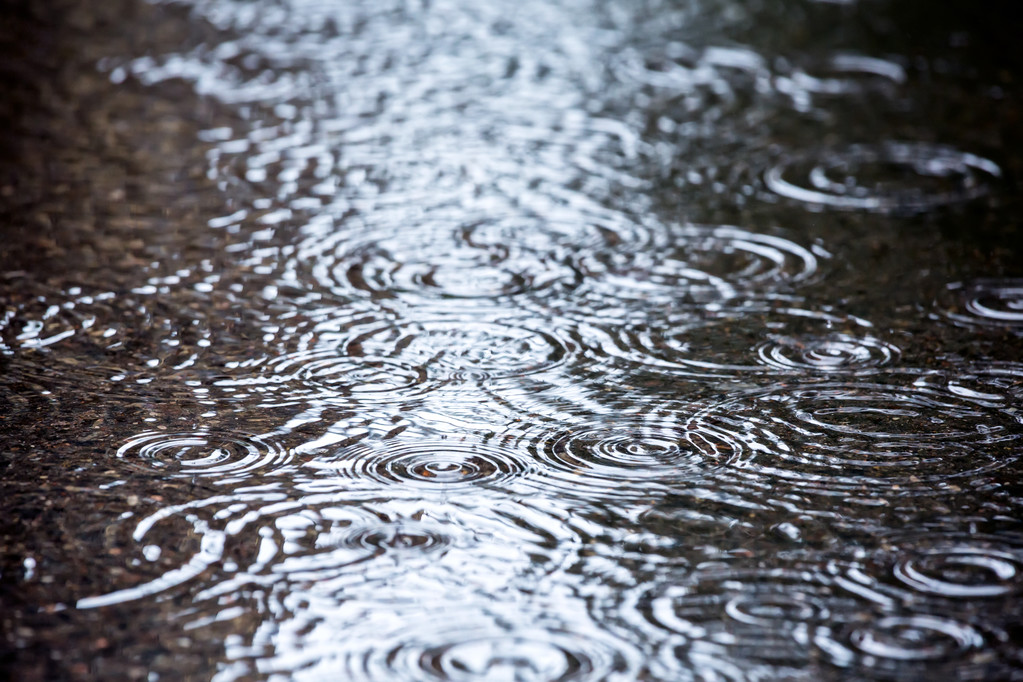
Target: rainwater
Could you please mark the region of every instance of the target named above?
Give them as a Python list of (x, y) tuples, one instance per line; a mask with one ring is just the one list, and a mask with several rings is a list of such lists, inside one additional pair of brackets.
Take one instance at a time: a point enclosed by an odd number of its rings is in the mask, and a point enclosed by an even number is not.
[(116, 0), (100, 3), (16, 0), (0, 12), (0, 677), (13, 680), (910, 680), (1023, 679), (1023, 262), (1023, 59), (1011, 2), (897, 0)]

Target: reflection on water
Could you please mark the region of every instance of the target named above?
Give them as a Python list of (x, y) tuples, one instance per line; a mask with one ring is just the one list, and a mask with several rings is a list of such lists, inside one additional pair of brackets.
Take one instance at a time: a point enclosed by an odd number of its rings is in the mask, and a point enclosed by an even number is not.
[(826, 154), (809, 162), (784, 164), (769, 170), (765, 175), (765, 182), (772, 191), (800, 202), (842, 208), (894, 212), (921, 211), (948, 203), (959, 202), (982, 196), (988, 192), (988, 179), (999, 178), (1001, 171), (997, 165), (986, 159), (942, 147), (896, 143), (889, 143), (876, 148), (855, 146)]
[(4, 493), (0, 502), (0, 669), (13, 679), (690, 680), (857, 679), (1015, 679), (1023, 677), (1021, 476), (1023, 291), (1019, 260), (1020, 94), (1011, 20), (954, 2), (954, 11), (882, 0), (621, 0), (521, 1), (125, 0), (85, 9), (54, 0), (25, 0), (6, 11), (0, 41), (7, 100), (0, 107), (0, 302), (0, 464)]

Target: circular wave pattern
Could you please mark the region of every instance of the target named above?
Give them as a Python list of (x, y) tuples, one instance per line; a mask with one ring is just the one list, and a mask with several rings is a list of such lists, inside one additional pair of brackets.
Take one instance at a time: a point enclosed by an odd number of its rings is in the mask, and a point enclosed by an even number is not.
[(957, 364), (948, 370), (920, 377), (917, 382), (922, 385), (935, 384), (964, 399), (992, 407), (1010, 407), (1023, 397), (1023, 364), (1015, 362), (986, 362)]
[(746, 349), (730, 347), (734, 340), (743, 337), (740, 333), (727, 333), (722, 330), (730, 323), (728, 319), (706, 319), (666, 319), (655, 325), (643, 323), (631, 324), (592, 324), (580, 325), (578, 332), (583, 344), (601, 356), (633, 365), (675, 375), (701, 377), (728, 377), (737, 373), (763, 371), (761, 366), (750, 364), (736, 364), (736, 355)]
[[(837, 317), (795, 309), (765, 309), (744, 304), (743, 308), (689, 316), (679, 315), (660, 320), (657, 324), (643, 323), (610, 325), (582, 324), (577, 330), (583, 345), (600, 355), (672, 374), (697, 377), (732, 377), (742, 374), (792, 373), (869, 373), (900, 358), (898, 347), (872, 337), (845, 332), (815, 333), (815, 328), (849, 322)], [(770, 333), (768, 340), (762, 340), (766, 331), (777, 329), (790, 333)], [(750, 355), (752, 347), (757, 361), (742, 361)]]
[(862, 654), (890, 660), (919, 661), (942, 660), (962, 655), (972, 648), (979, 648), (985, 642), (982, 634), (969, 625), (934, 616), (917, 615), (913, 616), (892, 616), (881, 618), (871, 626), (853, 629), (849, 636), (850, 642)]
[(771, 72), (764, 57), (753, 50), (742, 47), (713, 46), (704, 48), (695, 48), (685, 43), (672, 40), (664, 40), (642, 50), (628, 49), (619, 54), (610, 65), (617, 79), (628, 85), (638, 85), (659, 98), (670, 98), (669, 111), (685, 112), (687, 122), (696, 114), (705, 134), (712, 134), (711, 124), (731, 115), (737, 115), (741, 108), (746, 117), (761, 116), (760, 112), (751, 107), (742, 107), (752, 93), (763, 92), (771, 88)]
[(216, 382), (216, 386), (237, 396), (252, 395), (262, 400), (266, 406), (312, 401), (331, 403), (339, 402), (360, 404), (398, 401), (419, 396), (430, 389), (425, 370), (384, 359), (362, 360), (347, 357), (332, 349), (313, 349), (284, 355), (270, 360), (259, 367), (260, 373), (250, 377), (221, 379)]
[(397, 228), (369, 229), (357, 235), (350, 235), (323, 254), (318, 254), (313, 270), (316, 277), (329, 287), (341, 285), (344, 290), (362, 292), (374, 298), (431, 299), (503, 299), (528, 292), (535, 292), (559, 285), (572, 286), (579, 277), (565, 262), (554, 243), (551, 250), (535, 251), (515, 241), (505, 242), (487, 240), (486, 225), (467, 225), (426, 224)]
[(1007, 279), (981, 279), (967, 284), (957, 283), (948, 286), (957, 300), (947, 307), (947, 316), (954, 322), (965, 326), (998, 329), (1006, 329), (1023, 333), (1023, 279), (1011, 278)]
[(1005, 671), (991, 651), (1005, 635), (990, 632), (963, 621), (931, 614), (882, 615), (866, 624), (849, 623), (837, 631), (821, 630), (814, 642), (839, 667), (854, 670), (874, 678), (891, 679), (917, 678), (936, 675), (943, 679), (1000, 679)]
[(1000, 168), (990, 160), (943, 146), (915, 143), (892, 142), (879, 145), (855, 145), (844, 150), (827, 152), (816, 158), (791, 161), (768, 170), (763, 177), (768, 189), (779, 195), (805, 204), (830, 208), (899, 213), (921, 212), (945, 205), (964, 202), (984, 196), (990, 192), (994, 181), (1002, 176)]
[[(369, 507), (328, 499), (321, 501), (314, 498), (296, 502), (284, 502), (249, 511), (229, 525), (234, 536), (239, 536), (243, 526), (250, 535), (254, 529), (264, 540), (265, 548), (245, 566), (235, 566), (237, 579), (269, 572), (284, 577), (292, 584), (304, 584), (335, 579), (357, 570), (354, 566), (364, 567), (367, 563), (386, 556), (392, 562), (418, 563), (442, 554), (455, 544), (465, 540), (457, 534), (459, 529), (424, 520), (417, 521)], [(321, 589), (328, 592), (333, 586), (323, 581)]]
[(789, 576), (789, 580), (779, 580), (780, 576), (771, 576), (771, 581), (761, 586), (741, 582), (741, 576), (733, 576), (733, 589), (709, 590), (707, 583), (693, 589), (671, 588), (651, 600), (651, 617), (654, 624), (679, 634), (697, 634), (717, 619), (719, 623), (728, 622), (742, 626), (755, 626), (746, 635), (748, 640), (743, 648), (757, 650), (761, 648), (753, 636), (759, 634), (771, 643), (758, 652), (761, 657), (775, 657), (775, 634), (804, 628), (811, 624), (826, 622), (830, 611), (828, 601), (831, 595), (827, 589), (818, 584), (804, 582), (797, 576)]
[(262, 472), (285, 465), (293, 459), (293, 452), (274, 441), (258, 436), (236, 432), (199, 431), (171, 432), (153, 431), (135, 435), (116, 450), (116, 457), (144, 467), (178, 476), (197, 476), (226, 477), (243, 476), (257, 472)]
[(299, 621), (307, 616), (302, 608), (294, 612), (287, 601), (306, 598), (340, 610), (340, 602), (447, 607), (454, 595), (484, 593), (494, 587), (530, 586), (568, 561), (579, 542), (574, 530), (564, 524), (564, 519), (531, 505), (493, 497), (475, 498), (468, 496), (450, 502), (411, 496), (359, 501), (344, 493), (311, 496), (238, 514), (228, 526), (240, 542), (254, 532), (264, 539), (264, 546), (243, 565), (235, 566), (225, 586), (211, 585), (204, 597), (212, 597), (268, 575), (274, 576), (274, 595), (268, 595), (271, 610), (291, 611)]
[(701, 50), (680, 42), (668, 42), (642, 54), (629, 50), (616, 59), (612, 67), (621, 80), (690, 95), (701, 86), (707, 87), (720, 97), (729, 94), (727, 87), (729, 72), (744, 74), (753, 82), (747, 84), (763, 91), (769, 82), (771, 88), (792, 98), (801, 110), (810, 108), (809, 95), (845, 95), (872, 90), (888, 91), (894, 85), (903, 83), (907, 77), (904, 68), (895, 62), (856, 54), (837, 54), (818, 62), (798, 67), (771, 67), (762, 55), (747, 49), (717, 47)]
[(741, 294), (767, 297), (813, 277), (819, 267), (818, 254), (782, 237), (756, 233), (730, 226), (682, 225), (652, 233), (641, 250), (614, 249), (594, 251), (580, 256), (580, 269), (592, 279), (583, 286), (599, 296), (657, 304), (669, 302), (673, 305), (704, 305), (721, 303)]
[(844, 372), (873, 369), (897, 362), (901, 352), (896, 346), (870, 336), (856, 336), (844, 333), (834, 333), (820, 336), (775, 336), (769, 341), (759, 344), (756, 349), (757, 358), (767, 366), (784, 370), (827, 372)]
[(348, 356), (374, 361), (380, 359), (395, 361), (425, 372), (433, 380), (478, 380), (502, 378), (537, 373), (553, 368), (568, 359), (572, 349), (563, 341), (550, 333), (510, 324), (482, 322), (467, 320), (411, 322), (369, 330), (348, 342), (346, 349)]
[(967, 616), (950, 601), (935, 602), (932, 596), (924, 594), (908, 594), (884, 579), (880, 579), (862, 564), (831, 561), (826, 571), (834, 576), (835, 584), (858, 596), (870, 600), (871, 609), (836, 614), (832, 621), (818, 629), (812, 640), (814, 645), (842, 669), (855, 669), (861, 675), (884, 679), (918, 678), (924, 675), (938, 675), (943, 679), (999, 679), (1004, 672), (1004, 663), (994, 651), (1008, 636), (988, 613), (983, 614), (983, 621)]
[(847, 497), (869, 501), (894, 489), (905, 495), (932, 495), (983, 479), (991, 472), (1011, 464), (1018, 457), (1005, 445), (1022, 436), (1017, 417), (1008, 412), (972, 403), (946, 391), (878, 384), (830, 384), (768, 392), (755, 397), (726, 401), (694, 415), (693, 428), (712, 428), (724, 439), (749, 453), (743, 460), (743, 472), (752, 484), (757, 479), (773, 482), (774, 495), (784, 497), (785, 491), (777, 486), (781, 481), (793, 487), (792, 493)]
[(312, 663), (312, 672), (353, 680), (415, 680), (434, 679), (455, 681), (482, 680), (514, 680), (524, 682), (573, 682), (634, 679), (637, 655), (628, 645), (590, 627), (572, 628), (543, 622), (546, 618), (516, 613), (491, 614), (450, 606), (441, 613), (400, 613), (404, 626), (399, 630), (390, 622), (376, 623), (376, 637), (350, 638), (337, 642), (333, 652), (323, 651), (324, 657)]
[(995, 535), (965, 535), (941, 538), (937, 541), (930, 535), (919, 540), (926, 546), (900, 548), (891, 571), (898, 580), (918, 593), (938, 597), (963, 600), (1006, 597), (1017, 594), (1023, 589), (1023, 546), (1017, 537), (1014, 543), (1008, 538)]
[(943, 392), (924, 389), (875, 384), (836, 384), (799, 389), (787, 395), (767, 396), (761, 400), (783, 404), (798, 422), (839, 435), (874, 439), (887, 442), (894, 441), (929, 442), (933, 441), (981, 444), (1014, 440), (1023, 435), (1017, 431), (1018, 421), (1008, 414), (983, 408)]
[(543, 484), (555, 487), (563, 494), (588, 497), (616, 497), (648, 493), (665, 486), (702, 478), (741, 459), (742, 451), (712, 429), (691, 429), (685, 424), (664, 417), (612, 416), (598, 422), (583, 423), (554, 432), (542, 432), (531, 437), (528, 447), (545, 470), (540, 472)]
[(406, 487), (422, 487), (441, 490), (469, 488), (476, 486), (503, 487), (530, 473), (535, 467), (516, 451), (496, 445), (469, 441), (424, 440), (411, 442), (388, 442), (372, 445), (361, 445), (340, 451), (334, 458), (321, 460), (314, 466), (354, 479), (389, 485), (400, 484)]
[(545, 632), (529, 638), (522, 636), (482, 638), (432, 647), (419, 654), (411, 652), (424, 670), (434, 672), (439, 678), (449, 680), (510, 679), (527, 681), (603, 679), (614, 667), (612, 655), (586, 644), (571, 633)]
[[(505, 587), (520, 579), (530, 584), (561, 566), (579, 545), (578, 532), (562, 511), (490, 496), (465, 496), (456, 502), (398, 494), (386, 499), (347, 490), (290, 497), (281, 493), (233, 493), (162, 508), (138, 520), (132, 538), (145, 562), (163, 573), (132, 587), (79, 600), (79, 608), (91, 608), (133, 601), (191, 586), (197, 609), (223, 609), (219, 597), (248, 591), (253, 583), (269, 587), (263, 606), (282, 616), (293, 609), (293, 601), (312, 600), (338, 608), (340, 602), (360, 596), (378, 604), (385, 586), (387, 600), (395, 603), (444, 605), (451, 591), (490, 587), (495, 579)], [(303, 607), (293, 614), (298, 620), (305, 617)]]
[(906, 560), (898, 565), (894, 574), (909, 586), (919, 591), (948, 597), (975, 598), (1008, 595), (1020, 590), (1020, 577), (1023, 567), (1018, 557), (1008, 553), (964, 547), (932, 550), (918, 557)]
[(804, 64), (800, 67), (785, 70), (774, 77), (773, 85), (778, 91), (789, 96), (799, 111), (811, 111), (816, 97), (823, 96), (827, 97), (877, 94), (894, 98), (897, 92), (895, 88), (907, 80), (906, 70), (896, 62), (863, 55), (846, 53), (834, 55), (822, 61)]
[[(727, 662), (739, 670), (747, 670), (766, 665), (806, 665), (813, 655), (807, 644), (819, 628), (824, 627), (837, 617), (863, 610), (863, 603), (839, 589), (828, 576), (804, 567), (769, 569), (718, 569), (698, 570), (682, 581), (665, 582), (630, 593), (618, 606), (617, 615), (649, 641), (658, 643), (662, 654), (657, 658), (658, 679), (678, 679), (682, 670), (705, 668), (709, 658)], [(751, 679), (740, 673), (735, 679)]]

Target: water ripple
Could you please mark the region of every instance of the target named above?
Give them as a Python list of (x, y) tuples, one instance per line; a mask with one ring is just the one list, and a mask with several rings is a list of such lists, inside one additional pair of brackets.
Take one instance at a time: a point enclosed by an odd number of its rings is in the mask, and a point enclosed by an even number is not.
[(391, 441), (359, 445), (344, 449), (332, 456), (321, 458), (310, 466), (355, 480), (445, 491), (482, 486), (490, 488), (503, 488), (536, 469), (533, 463), (514, 450), (493, 444), (468, 440), (444, 439), (432, 440), (424, 439), (409, 442)]
[(580, 254), (581, 269), (593, 280), (587, 284), (597, 292), (615, 299), (652, 305), (670, 302), (674, 305), (720, 303), (743, 293), (768, 296), (812, 277), (818, 271), (820, 250), (816, 253), (782, 237), (756, 233), (730, 226), (690, 225), (671, 227), (652, 233), (642, 250), (607, 249)]
[(863, 600), (842, 590), (829, 576), (808, 566), (781, 567), (770, 569), (731, 568), (720, 565), (697, 570), (675, 580), (660, 580), (627, 592), (611, 606), (614, 616), (645, 641), (657, 645), (656, 679), (688, 679), (692, 671), (706, 672), (709, 677), (697, 679), (758, 679), (756, 671), (794, 670), (809, 663), (815, 655), (808, 644), (820, 628), (836, 619), (863, 609)]
[(330, 603), (359, 594), (365, 598), (426, 605), (432, 593), (440, 604), (446, 590), (471, 588), (488, 592), (521, 579), (532, 585), (538, 577), (556, 570), (571, 557), (581, 541), (575, 522), (554, 505), (518, 503), (501, 497), (481, 498), (465, 493), (456, 500), (417, 497), (415, 488), (404, 488), (386, 500), (348, 490), (291, 496), (276, 492), (235, 493), (166, 506), (138, 520), (132, 538), (139, 565), (159, 567), (160, 574), (129, 588), (78, 600), (78, 608), (96, 608), (190, 589), (201, 618), (225, 596), (265, 590), (263, 607), (287, 611), (290, 600), (311, 598)]
[(770, 73), (765, 59), (750, 48), (714, 46), (699, 49), (678, 41), (672, 41), (657, 47), (640, 52), (633, 49), (626, 50), (615, 59), (612, 68), (621, 81), (637, 83), (677, 93), (683, 93), (690, 97), (700, 94), (726, 99), (734, 98), (736, 85), (731, 84), (740, 76), (752, 81), (751, 88), (767, 89), (770, 78)]
[[(852, 53), (841, 53), (814, 60), (794, 54), (795, 64), (787, 57), (779, 57), (771, 64), (767, 57), (747, 47), (717, 46), (698, 48), (682, 42), (672, 41), (641, 50), (630, 48), (617, 55), (610, 66), (618, 79), (626, 83), (636, 83), (681, 101), (687, 113), (699, 111), (702, 115), (732, 113), (744, 101), (738, 96), (744, 92), (765, 98), (776, 92), (788, 96), (798, 111), (811, 111), (816, 96), (845, 96), (876, 93), (892, 98), (895, 86), (905, 83), (907, 76), (904, 67), (893, 61)], [(746, 110), (744, 114), (751, 117), (755, 112)]]
[(431, 673), (442, 679), (452, 680), (507, 679), (539, 682), (551, 680), (602, 680), (624, 665), (616, 659), (616, 652), (604, 643), (566, 631), (543, 631), (539, 632), (466, 638), (451, 643), (431, 646), (423, 650), (409, 642), (387, 654), (399, 671), (405, 670), (411, 679), (419, 679), (417, 674)]
[(427, 380), (425, 369), (385, 359), (360, 360), (345, 356), (336, 349), (316, 348), (281, 355), (259, 363), (247, 362), (245, 368), (259, 372), (249, 376), (216, 379), (214, 384), (235, 398), (252, 395), (259, 399), (262, 406), (278, 406), (305, 403), (358, 405), (392, 403), (417, 397), (435, 387)]
[(410, 321), (368, 329), (347, 342), (346, 352), (351, 356), (371, 362), (378, 359), (391, 360), (424, 370), (429, 378), (441, 381), (452, 380), (461, 381), (505, 378), (543, 372), (568, 360), (571, 356), (572, 346), (552, 333), (511, 323), (476, 320), (437, 320), (417, 322)]
[(858, 673), (886, 679), (899, 679), (936, 675), (946, 679), (996, 679), (1006, 672), (990, 651), (1004, 639), (1004, 634), (941, 615), (924, 614), (882, 616), (867, 623), (850, 623), (838, 629), (820, 631), (814, 642), (838, 667), (855, 669)]
[(984, 640), (980, 632), (968, 625), (940, 617), (919, 615), (915, 616), (891, 616), (880, 619), (869, 627), (857, 627), (849, 633), (849, 640), (857, 650), (863, 654), (893, 660), (919, 661), (930, 660), (941, 660), (961, 655), (971, 648), (979, 648)]
[[(828, 383), (768, 391), (756, 396), (725, 401), (695, 414), (692, 425), (697, 428), (712, 428), (730, 442), (749, 451), (744, 468), (746, 475), (776, 481), (775, 495), (783, 496), (788, 492), (856, 498), (866, 503), (887, 504), (882, 496), (895, 489), (903, 495), (931, 495), (979, 484), (992, 472), (1012, 464), (1017, 458), (1010, 444), (1023, 435), (1018, 418), (1010, 412), (976, 404), (951, 393), (934, 389), (883, 384)], [(776, 485), (783, 482), (793, 488), (789, 491)]]
[(938, 391), (880, 384), (830, 384), (797, 389), (787, 394), (763, 396), (763, 404), (776, 403), (792, 415), (798, 422), (839, 435), (870, 439), (882, 444), (904, 441), (923, 443), (935, 441), (956, 442), (974, 445), (995, 443), (1018, 439), (1021, 435), (1017, 419), (1002, 412), (987, 410)]
[(987, 615), (994, 616), (998, 607), (982, 600), (1012, 596), (1023, 590), (1023, 540), (1018, 533), (989, 534), (930, 530), (925, 532), (898, 535), (890, 539), (878, 561), (882, 564), (875, 572), (882, 573), (889, 572), (903, 585), (909, 588), (917, 599), (939, 599), (947, 608), (953, 601), (962, 606), (982, 608)]
[[(833, 591), (828, 584), (807, 573), (792, 571), (773, 570), (761, 572), (728, 572), (715, 580), (709, 575), (700, 575), (688, 586), (668, 587), (651, 598), (651, 615), (656, 624), (674, 632), (707, 635), (705, 627), (700, 626), (700, 621), (712, 621), (717, 617), (722, 617), (740, 626), (754, 626), (754, 630), (746, 634), (747, 641), (735, 643), (747, 651), (754, 648), (759, 656), (774, 658), (792, 654), (795, 631), (826, 622), (831, 615), (830, 601), (834, 599)], [(777, 649), (778, 640), (789, 640), (789, 647)], [(757, 644), (752, 637), (756, 631), (766, 640)]]
[(1023, 572), (1023, 561), (1019, 555), (984, 547), (965, 545), (930, 548), (900, 562), (895, 569), (895, 576), (908, 586), (920, 592), (958, 598), (979, 598), (1011, 595), (1020, 592)]
[[(0, 209), (14, 245), (0, 260), (19, 270), (0, 275), (0, 405), (0, 468), (25, 490), (4, 515), (0, 583), (31, 584), (2, 619), (16, 666), (75, 677), (84, 671), (226, 679), (543, 680), (999, 679), (1022, 676), (1019, 616), (1023, 558), (1017, 538), (971, 531), (1009, 525), (1020, 506), (1023, 364), (987, 362), (1023, 324), (1023, 279), (980, 279), (953, 286), (931, 311), (939, 330), (914, 322), (914, 295), (977, 267), (1003, 274), (1012, 245), (997, 241), (990, 259), (939, 211), (896, 235), (886, 214), (913, 214), (993, 196), (985, 228), (1014, 224), (1019, 202), (995, 201), (1016, 162), (1010, 149), (988, 159), (940, 143), (884, 141), (896, 134), (935, 140), (951, 123), (918, 116), (929, 105), (976, 125), (963, 134), (992, 151), (1018, 113), (1018, 83), (986, 68), (987, 48), (969, 25), (945, 32), (945, 11), (909, 42), (894, 29), (902, 13), (855, 0), (641, 0), (633, 3), (584, 0), (128, 0), (122, 22), (88, 12), (40, 19), (74, 40), (57, 51), (58, 82), (42, 84), (47, 123), (15, 91), (14, 122), (27, 124), (25, 169), (0, 175)], [(876, 327), (843, 311), (866, 312), (877, 291), (907, 284)], [(33, 597), (82, 592), (48, 627)], [(865, 213), (777, 222), (792, 207)], [(905, 237), (938, 253), (891, 254), (889, 247)], [(912, 49), (887, 60), (854, 52)], [(825, 235), (847, 248), (836, 258), (825, 249)], [(151, 424), (107, 438), (117, 424)], [(64, 395), (38, 401), (37, 386)]]
[[(303, 637), (294, 632), (281, 633), (278, 648), (284, 650), (281, 661), (262, 661), (261, 669), (268, 667), (282, 673), (293, 669), (296, 664), (305, 664), (297, 672), (297, 679), (341, 678), (351, 680), (514, 680), (526, 682), (607, 680), (621, 682), (635, 678), (639, 666), (637, 653), (631, 647), (581, 620), (562, 625), (553, 615), (522, 613), (495, 604), (485, 611), (450, 603), (443, 610), (401, 609), (388, 618), (377, 609), (356, 605), (323, 618), (326, 622), (308, 625), (309, 634)], [(360, 627), (352, 629), (349, 625), (358, 622)], [(339, 632), (352, 633), (341, 638)]]
[(844, 97), (866, 94), (882, 95), (885, 101), (891, 101), (899, 91), (895, 88), (907, 82), (906, 68), (894, 61), (854, 53), (839, 53), (820, 60), (802, 62), (796, 66), (780, 69), (772, 83), (776, 90), (790, 97), (797, 110), (807, 112), (813, 110), (814, 97)]
[(658, 651), (654, 670), (659, 680), (685, 677), (685, 671), (703, 670), (713, 679), (772, 679), (785, 674), (797, 675), (823, 656), (840, 669), (855, 669), (859, 676), (905, 679), (934, 669), (954, 679), (997, 677), (1003, 665), (990, 651), (1004, 642), (1007, 635), (996, 627), (978, 624), (967, 618), (921, 612), (927, 605), (900, 601), (886, 593), (885, 587), (862, 576), (862, 566), (854, 562), (825, 570), (817, 563), (777, 562), (770, 568), (743, 568), (710, 563), (682, 577), (667, 573), (658, 580), (597, 603), (598, 612), (617, 621)]
[(593, 421), (582, 421), (576, 424), (546, 429), (527, 429), (524, 439), (529, 451), (543, 468), (538, 472), (540, 484), (563, 495), (588, 498), (610, 498), (643, 497), (676, 485), (708, 476), (715, 470), (739, 463), (744, 452), (737, 444), (727, 441), (718, 431), (709, 428), (691, 429), (683, 416), (675, 415), (665, 408), (658, 408), (658, 412), (647, 414), (609, 414)]
[(640, 249), (600, 248), (579, 254), (579, 269), (588, 277), (576, 291), (569, 310), (580, 309), (576, 315), (591, 319), (606, 318), (625, 306), (630, 307), (629, 314), (636, 316), (636, 310), (665, 309), (712, 310), (734, 299), (770, 300), (790, 292), (793, 287), (814, 277), (821, 261), (829, 254), (817, 246), (807, 248), (785, 237), (758, 233), (726, 225), (696, 225), (686, 224), (652, 230)]
[(921, 212), (948, 204), (964, 202), (984, 196), (990, 192), (993, 184), (1001, 175), (1001, 169), (990, 160), (948, 147), (918, 143), (889, 142), (881, 145), (855, 145), (842, 150), (826, 151), (812, 157), (787, 161), (768, 170), (764, 177), (767, 187), (778, 195), (813, 206), (897, 213)]
[(900, 351), (896, 346), (873, 337), (836, 332), (831, 334), (811, 336), (791, 336), (773, 335), (772, 339), (758, 345), (756, 351), (758, 358), (768, 366), (786, 370), (807, 370), (825, 372), (846, 372), (872, 369), (894, 363), (900, 356)]
[(936, 370), (923, 375), (916, 380), (916, 384), (922, 386), (932, 386), (944, 389), (962, 398), (993, 407), (1018, 408), (1020, 401), (1023, 397), (1023, 364), (1015, 362), (990, 361), (979, 363), (964, 361), (960, 358), (950, 357), (945, 360), (951, 365), (948, 370)]
[(528, 243), (542, 243), (544, 239), (514, 230), (512, 225), (489, 222), (460, 224), (433, 221), (380, 229), (373, 227), (349, 233), (334, 233), (322, 241), (312, 240), (298, 248), (298, 258), (311, 261), (311, 273), (322, 286), (340, 293), (359, 293), (378, 299), (398, 298), (414, 305), (449, 299), (486, 299), (490, 302), (504, 300), (526, 293), (535, 294), (549, 288), (572, 288), (580, 277), (566, 262), (567, 256), (555, 233), (545, 225), (542, 235), (548, 238), (548, 249), (533, 250)]
[(939, 300), (938, 304), (950, 320), (957, 324), (968, 327), (1011, 330), (1016, 333), (1023, 333), (1023, 279), (981, 279), (966, 283), (953, 283), (948, 286), (948, 292), (943, 298), (954, 299), (949, 301)]
[(139, 434), (129, 439), (116, 450), (116, 457), (175, 476), (204, 476), (230, 478), (261, 472), (265, 474), (292, 461), (293, 452), (276, 441), (255, 435), (235, 432), (197, 430), (181, 432), (152, 431)]
[(675, 311), (645, 320), (614, 325), (606, 323), (580, 325), (577, 332), (581, 343), (594, 354), (667, 373), (692, 377), (719, 378), (787, 373), (822, 373), (867, 374), (899, 359), (900, 351), (894, 345), (862, 333), (862, 323), (825, 313), (799, 309), (757, 305), (746, 300), (734, 307), (689, 314)]

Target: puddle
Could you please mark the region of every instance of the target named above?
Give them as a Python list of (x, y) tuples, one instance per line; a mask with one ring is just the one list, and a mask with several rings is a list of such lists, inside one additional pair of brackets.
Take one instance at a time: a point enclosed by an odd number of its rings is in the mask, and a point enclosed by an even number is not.
[(926, 4), (858, 0), (432, 1), (125, 0), (88, 8), (25, 0), (0, 24), (5, 101), (0, 106), (0, 402), (0, 669), (12, 679), (425, 680), (1015, 679), (1021, 676), (1023, 353), (1018, 59), (1012, 50), (1019, 26), (956, 1), (946, 13)]

